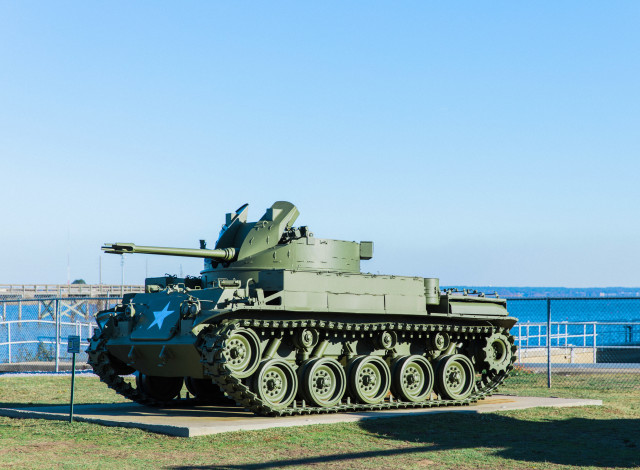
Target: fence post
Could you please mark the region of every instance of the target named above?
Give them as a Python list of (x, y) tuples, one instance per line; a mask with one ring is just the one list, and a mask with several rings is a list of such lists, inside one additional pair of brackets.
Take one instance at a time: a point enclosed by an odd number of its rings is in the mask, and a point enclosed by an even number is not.
[(548, 388), (551, 388), (551, 328), (551, 299), (547, 297), (547, 382)]
[(597, 362), (597, 354), (596, 339), (597, 335), (596, 330), (597, 326), (596, 323), (598, 322), (594, 322), (593, 325), (593, 363), (596, 364)]
[(12, 356), (11, 337), (11, 322), (9, 322), (7, 323), (8, 331), (8, 362), (11, 363), (12, 363)]
[(59, 372), (59, 356), (60, 334), (60, 308), (59, 301), (60, 300), (56, 299), (56, 305), (55, 309), (56, 315), (56, 324), (55, 322), (56, 329), (56, 343), (55, 352), (56, 350), (55, 357), (55, 373)]
[(518, 362), (521, 363), (522, 363), (522, 334), (521, 325), (518, 325), (518, 339), (519, 337), (518, 344)]

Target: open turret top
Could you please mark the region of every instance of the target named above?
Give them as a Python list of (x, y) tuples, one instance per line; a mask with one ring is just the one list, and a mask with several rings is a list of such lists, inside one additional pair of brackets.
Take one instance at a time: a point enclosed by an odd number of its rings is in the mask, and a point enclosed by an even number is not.
[(354, 242), (334, 240), (316, 239), (307, 226), (293, 227), (299, 213), (295, 205), (285, 201), (276, 201), (257, 222), (247, 222), (248, 204), (244, 205), (234, 212), (226, 215), (226, 220), (215, 246), (216, 250), (232, 249), (236, 252), (233, 261), (205, 260), (205, 273), (214, 270), (239, 270), (286, 269), (316, 271), (360, 272), (360, 259), (368, 259), (372, 258), (373, 242)]

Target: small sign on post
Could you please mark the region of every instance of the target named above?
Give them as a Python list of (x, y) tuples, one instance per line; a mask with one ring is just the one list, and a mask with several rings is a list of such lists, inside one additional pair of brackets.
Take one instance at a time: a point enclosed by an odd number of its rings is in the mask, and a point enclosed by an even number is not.
[(80, 337), (76, 335), (77, 336), (69, 336), (68, 339), (68, 353), (76, 354), (80, 352)]
[(72, 354), (72, 376), (71, 385), (70, 408), (70, 415), (69, 422), (73, 422), (73, 416), (74, 394), (75, 377), (76, 361), (76, 354), (80, 352), (80, 337), (76, 335), (68, 336), (68, 347), (67, 352)]

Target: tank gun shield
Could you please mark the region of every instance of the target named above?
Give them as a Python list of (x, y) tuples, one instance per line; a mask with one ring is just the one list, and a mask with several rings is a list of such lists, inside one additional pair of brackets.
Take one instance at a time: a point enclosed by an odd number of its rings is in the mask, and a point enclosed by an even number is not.
[(216, 248), (223, 246), (229, 246), (233, 245), (233, 240), (238, 229), (242, 224), (246, 223), (247, 217), (247, 212), (248, 204), (242, 204), (235, 212), (226, 214), (225, 223), (222, 227), (219, 233), (218, 238), (215, 244)]

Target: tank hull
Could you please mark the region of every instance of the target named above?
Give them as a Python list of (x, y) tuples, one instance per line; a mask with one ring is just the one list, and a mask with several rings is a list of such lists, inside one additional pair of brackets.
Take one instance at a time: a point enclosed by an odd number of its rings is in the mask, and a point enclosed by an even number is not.
[[(424, 294), (424, 278), (328, 273), (304, 273), (280, 270), (262, 274), (260, 283), (232, 280), (209, 289), (189, 289), (180, 284), (167, 286), (163, 291), (128, 296), (120, 306), (97, 315), (102, 324), (89, 349), (90, 361), (101, 378), (120, 393), (142, 403), (163, 406), (176, 400), (166, 398), (166, 390), (127, 386), (121, 375), (134, 372), (140, 377), (149, 377), (165, 387), (159, 377), (170, 381), (168, 387), (183, 379), (210, 381), (224, 393), (226, 404), (237, 404), (262, 415), (282, 415), (471, 403), (492, 393), (507, 376), (515, 360), (515, 347), (509, 330), (518, 320), (509, 316), (503, 299), (473, 295), (443, 293), (430, 306)], [(332, 394), (336, 396), (331, 400), (323, 398)]]

